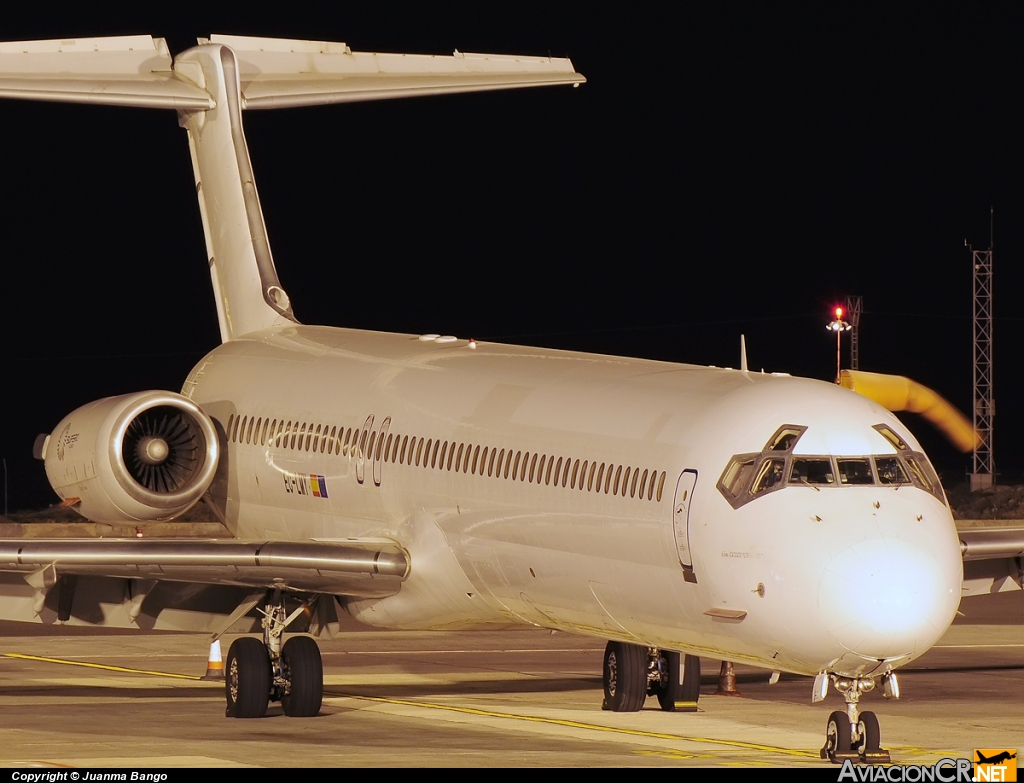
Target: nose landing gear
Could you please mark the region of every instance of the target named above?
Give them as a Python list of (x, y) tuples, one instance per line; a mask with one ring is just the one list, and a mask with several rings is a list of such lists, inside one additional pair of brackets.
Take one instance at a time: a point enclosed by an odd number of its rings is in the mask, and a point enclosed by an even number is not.
[(318, 714), (322, 705), (323, 689), (322, 659), (316, 642), (310, 637), (294, 636), (282, 645), (283, 631), (308, 607), (305, 603), (289, 615), (285, 614), (284, 602), (278, 592), (262, 611), (263, 643), (252, 637), (241, 637), (233, 642), (228, 653), (225, 679), (226, 717), (253, 718), (263, 717), (271, 700), (281, 702), (285, 715), (293, 717), (311, 717)]
[[(818, 677), (824, 676), (830, 678), (835, 687), (845, 697), (847, 712), (835, 711), (829, 715), (826, 730), (826, 741), (820, 752), (820, 757), (839, 764), (848, 759), (861, 761), (870, 764), (890, 763), (890, 753), (880, 747), (880, 733), (878, 719), (872, 711), (859, 712), (859, 697), (875, 688), (875, 681), (871, 678), (850, 678), (824, 673)], [(886, 698), (893, 698), (890, 694), (899, 692), (894, 673), (889, 672), (882, 677)], [(825, 680), (820, 686), (816, 685), (815, 700), (823, 697), (829, 680)]]

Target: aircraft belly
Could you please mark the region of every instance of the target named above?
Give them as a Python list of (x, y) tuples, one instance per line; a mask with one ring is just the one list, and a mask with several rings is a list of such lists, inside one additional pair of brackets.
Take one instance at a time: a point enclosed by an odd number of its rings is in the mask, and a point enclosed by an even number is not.
[(664, 542), (665, 521), (615, 518), (594, 514), (573, 514), (555, 511), (533, 514), (511, 510), (504, 512), (465, 512), (445, 517), (441, 522), (463, 571), (496, 610), (512, 619), (593, 635), (622, 638), (626, 636), (640, 638), (639, 629), (648, 625), (664, 627), (667, 619), (677, 630), (694, 626), (695, 606), (672, 601), (683, 581), (681, 569), (665, 553), (674, 554)]

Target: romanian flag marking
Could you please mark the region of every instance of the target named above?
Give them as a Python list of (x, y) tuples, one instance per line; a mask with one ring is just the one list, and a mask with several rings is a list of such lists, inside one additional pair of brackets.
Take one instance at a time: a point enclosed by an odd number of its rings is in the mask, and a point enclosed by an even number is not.
[(326, 486), (326, 481), (323, 475), (310, 474), (309, 477), (310, 487), (314, 497), (328, 498), (328, 494)]

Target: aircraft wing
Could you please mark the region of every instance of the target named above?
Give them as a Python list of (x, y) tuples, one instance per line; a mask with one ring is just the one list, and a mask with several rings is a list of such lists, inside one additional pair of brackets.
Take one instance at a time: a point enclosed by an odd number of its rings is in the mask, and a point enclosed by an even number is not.
[(999, 592), (1024, 588), (1024, 528), (979, 528), (958, 531), (964, 563), (963, 595), (967, 596)]
[(0, 619), (28, 622), (222, 633), (230, 628), (243, 633), (258, 629), (260, 623), (251, 611), (272, 588), (314, 595), (306, 597), (306, 610), (297, 630), (332, 636), (338, 626), (338, 601), (344, 598), (377, 598), (396, 594), (409, 573), (409, 555), (395, 542), (382, 539), (348, 539), (341, 541), (271, 542), (209, 539), (9, 539), (0, 541)]
[(394, 542), (353, 540), (338, 542), (246, 542), (234, 540), (158, 539), (72, 539), (64, 540), (0, 540), (0, 572), (21, 573), (30, 584), (41, 589), (50, 587), (65, 575), (170, 581), (269, 589), (279, 587), (293, 590), (359, 597), (381, 597), (396, 594), (409, 571), (409, 556)]
[[(561, 84), (578, 84), (586, 81), (566, 58), (535, 57), (460, 53), (444, 56), (353, 52), (346, 44), (216, 35), (199, 43), (223, 44), (235, 51), (243, 108), (276, 108)], [(216, 105), (202, 85), (204, 76), (189, 63), (174, 62), (164, 39), (143, 35), (99, 38), (0, 43), (0, 97), (207, 111)]]

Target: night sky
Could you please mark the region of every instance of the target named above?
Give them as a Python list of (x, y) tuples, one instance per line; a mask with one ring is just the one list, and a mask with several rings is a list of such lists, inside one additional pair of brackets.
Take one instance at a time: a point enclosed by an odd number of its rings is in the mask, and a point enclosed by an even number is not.
[[(578, 89), (559, 88), (245, 113), (246, 132), (278, 272), (301, 321), (374, 330), (451, 333), (460, 337), (737, 367), (739, 334), (746, 333), (751, 367), (830, 380), (834, 374), (834, 342), (823, 326), (847, 294), (862, 294), (861, 369), (907, 375), (937, 390), (966, 413), (971, 405), (971, 263), (963, 240), (988, 247), (990, 204), (995, 208), (996, 464), (1003, 480), (1018, 480), (1024, 468), (1024, 416), (1014, 384), (1024, 322), (1015, 305), (1024, 280), (1024, 204), (1019, 103), (1024, 95), (1022, 6), (952, 4), (866, 11), (853, 4), (688, 4), (663, 12), (550, 3), (410, 5), (376, 2), (221, 12), (146, 11), (4, 12), (0, 40), (148, 33), (166, 38), (175, 54), (211, 32), (342, 41), (357, 50), (448, 54), (451, 50), (568, 56), (589, 81)], [(10, 510), (46, 504), (53, 496), (30, 452), (33, 439), (77, 406), (103, 396), (153, 388), (179, 389), (188, 369), (220, 341), (186, 139), (171, 111), (2, 101), (0, 187), (6, 338), (0, 353), (5, 383), (0, 455), (8, 461)], [(948, 482), (962, 480), (970, 464), (920, 418), (904, 415)]]

